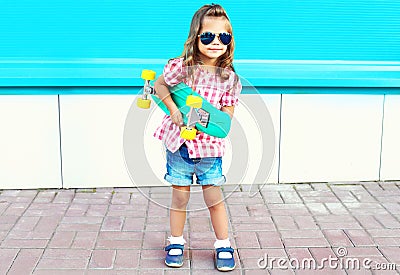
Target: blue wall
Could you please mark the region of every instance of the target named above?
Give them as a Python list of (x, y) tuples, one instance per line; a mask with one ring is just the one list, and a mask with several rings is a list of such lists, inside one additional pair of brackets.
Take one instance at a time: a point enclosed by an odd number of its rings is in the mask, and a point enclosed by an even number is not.
[[(205, 1), (169, 1), (163, 0), (151, 1), (111, 0), (1, 0), (0, 17), (0, 57), (17, 58), (169, 58), (180, 54), (189, 28), (191, 16)], [(333, 60), (361, 60), (400, 61), (400, 1), (394, 0), (255, 0), (251, 1), (219, 1), (227, 10), (233, 23), (237, 44), (236, 58), (241, 59)]]
[[(86, 0), (0, 0), (0, 86), (140, 86), (142, 82), (139, 76), (141, 68), (149, 68), (160, 72), (164, 63), (170, 58), (181, 54), (193, 13), (206, 2), (200, 1), (176, 1)], [(256, 86), (265, 87), (297, 86), (304, 87), (400, 87), (400, 0), (273, 0), (233, 1), (221, 0), (221, 4), (227, 9), (232, 21), (237, 45), (235, 54), (237, 72)]]

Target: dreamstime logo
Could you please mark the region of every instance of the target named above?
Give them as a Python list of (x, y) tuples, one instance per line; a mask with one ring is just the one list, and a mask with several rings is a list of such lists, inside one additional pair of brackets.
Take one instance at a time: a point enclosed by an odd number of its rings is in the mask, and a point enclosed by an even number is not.
[[(231, 193), (225, 192), (225, 199), (242, 185), (248, 185), (249, 196), (254, 196), (260, 187), (267, 182), (275, 157), (275, 133), (271, 116), (264, 100), (255, 87), (243, 78), (240, 78), (243, 88), (242, 93), (239, 97), (239, 105), (235, 110), (230, 132), (226, 139), (226, 148), (223, 160), (223, 171), (227, 179), (227, 184), (233, 186)], [(153, 133), (164, 117), (163, 111), (153, 101), (150, 109), (139, 109), (134, 101), (129, 111), (126, 118), (123, 136), (123, 149), (126, 167), (133, 184), (141, 191), (150, 186), (168, 185), (163, 178), (166, 172), (166, 152), (162, 142), (153, 137)], [(140, 192), (159, 206), (168, 207), (165, 197), (153, 197), (146, 192)], [(197, 204), (189, 205), (187, 211), (201, 210), (205, 208)], [(191, 198), (198, 193), (202, 196), (201, 188), (191, 188)]]
[(292, 258), (288, 259), (284, 258), (270, 257), (266, 254), (258, 259), (257, 264), (258, 268), (271, 270), (274, 269), (280, 269), (284, 270), (288, 269), (299, 270), (320, 270), (328, 268), (335, 270), (339, 269), (344, 270), (359, 270), (363, 269), (370, 270), (396, 270), (396, 264), (390, 263), (379, 263), (369, 258), (348, 257), (348, 250), (344, 247), (338, 247), (336, 251), (337, 256), (329, 255), (327, 258), (323, 258), (318, 261), (313, 258), (304, 258), (300, 260), (296, 258)]

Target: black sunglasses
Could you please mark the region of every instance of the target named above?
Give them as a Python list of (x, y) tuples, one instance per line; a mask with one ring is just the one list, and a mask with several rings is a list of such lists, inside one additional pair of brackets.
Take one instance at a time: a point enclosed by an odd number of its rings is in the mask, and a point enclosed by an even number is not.
[(232, 35), (229, 33), (221, 33), (217, 34), (210, 32), (204, 32), (197, 36), (200, 37), (200, 42), (201, 40), (202, 44), (207, 45), (214, 41), (216, 35), (219, 39), (221, 43), (225, 45), (229, 45), (230, 44), (232, 39)]

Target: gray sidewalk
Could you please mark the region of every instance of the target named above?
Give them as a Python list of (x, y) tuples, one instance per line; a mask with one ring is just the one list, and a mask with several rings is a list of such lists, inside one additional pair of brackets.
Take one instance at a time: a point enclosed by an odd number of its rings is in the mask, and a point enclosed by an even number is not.
[[(186, 245), (186, 262), (181, 269), (166, 268), (163, 262), (165, 253), (162, 249), (166, 242), (169, 227), (168, 208), (170, 197), (170, 187), (132, 188), (60, 190), (0, 190), (0, 274), (205, 274), (220, 274), (213, 267), (213, 246), (214, 238), (208, 212), (204, 205), (199, 187), (193, 187), (185, 231)], [(236, 249), (237, 269), (229, 274), (396, 274), (398, 271), (384, 271), (376, 269), (400, 269), (400, 182), (375, 182), (359, 183), (349, 184), (288, 184), (259, 186), (259, 192), (250, 192), (234, 186), (226, 186), (224, 190), (231, 225), (231, 239)], [(315, 270), (310, 267), (319, 267), (324, 265), (324, 269)], [(363, 264), (373, 269), (364, 269)], [(361, 265), (357, 271), (357, 264)]]

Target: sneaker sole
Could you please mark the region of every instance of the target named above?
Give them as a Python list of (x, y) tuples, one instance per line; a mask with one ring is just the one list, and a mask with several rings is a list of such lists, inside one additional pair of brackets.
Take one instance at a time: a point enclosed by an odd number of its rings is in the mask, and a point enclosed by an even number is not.
[(235, 266), (231, 267), (233, 268), (228, 267), (224, 267), (218, 268), (217, 266), (217, 270), (220, 271), (225, 272), (234, 270), (236, 266), (236, 263)]
[(174, 264), (169, 264), (165, 261), (164, 261), (166, 265), (166, 266), (171, 267), (175, 267), (176, 268), (184, 266), (183, 265), (183, 262), (182, 264), (172, 263)]

